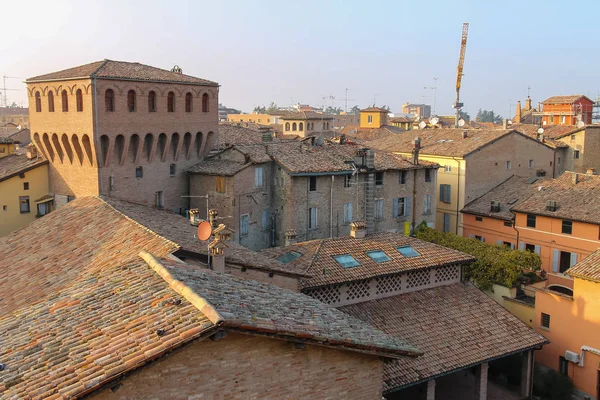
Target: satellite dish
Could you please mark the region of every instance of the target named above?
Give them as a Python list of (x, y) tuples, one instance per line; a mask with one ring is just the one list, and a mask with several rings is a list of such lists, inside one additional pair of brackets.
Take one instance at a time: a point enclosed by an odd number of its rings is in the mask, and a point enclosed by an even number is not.
[(584, 122), (580, 120), (581, 121), (578, 121), (576, 125), (578, 129), (579, 128), (583, 128), (585, 125), (585, 123)]
[(543, 134), (544, 132), (544, 130), (541, 126), (537, 131), (538, 134)]
[(460, 119), (458, 122), (458, 126), (461, 127), (463, 127), (465, 125), (465, 121), (464, 119)]
[(435, 117), (431, 119), (430, 118), (430, 122), (432, 125), (436, 125), (439, 121), (439, 118)]
[(421, 121), (418, 125), (418, 126), (420, 129), (424, 129), (427, 125), (425, 121)]
[(198, 234), (198, 239), (202, 241), (205, 241), (209, 239), (212, 233), (212, 227), (211, 223), (207, 221), (203, 221), (198, 225), (197, 236)]

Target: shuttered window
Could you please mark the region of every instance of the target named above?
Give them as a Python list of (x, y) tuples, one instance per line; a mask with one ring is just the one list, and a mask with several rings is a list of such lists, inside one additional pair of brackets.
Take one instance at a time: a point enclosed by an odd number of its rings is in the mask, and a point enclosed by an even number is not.
[(352, 203), (344, 203), (344, 224), (349, 224), (352, 220)]
[(541, 327), (548, 329), (550, 329), (550, 315), (545, 313), (541, 313)]
[(249, 227), (249, 214), (245, 214), (240, 216), (240, 236), (246, 236), (248, 235)]
[(318, 209), (316, 208), (309, 208), (309, 229), (317, 229), (318, 225)]
[(378, 220), (382, 220), (384, 217), (384, 209), (383, 204), (384, 206), (383, 199), (376, 199), (375, 202), (375, 219)]
[(451, 201), (451, 185), (447, 184), (440, 184), (440, 201), (444, 202), (445, 203), (450, 203)]
[(262, 187), (263, 185), (263, 167), (255, 167), (255, 186), (258, 187)]
[(216, 188), (215, 189), (217, 193), (226, 193), (225, 178), (224, 176), (218, 176), (216, 177), (215, 178), (216, 184)]
[(428, 215), (431, 214), (431, 206), (432, 196), (430, 195), (426, 195), (425, 194), (423, 203), (424, 207), (423, 212), (424, 215)]

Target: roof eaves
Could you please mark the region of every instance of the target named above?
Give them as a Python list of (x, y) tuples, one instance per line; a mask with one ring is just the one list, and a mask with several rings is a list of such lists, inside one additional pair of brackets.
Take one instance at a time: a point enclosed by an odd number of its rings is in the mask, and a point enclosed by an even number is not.
[(7, 180), (19, 175), (20, 174), (31, 170), (41, 166), (44, 165), (48, 164), (48, 160), (40, 160), (40, 161), (34, 164), (22, 169), (16, 171), (8, 175), (1, 177), (0, 178), (0, 182)]

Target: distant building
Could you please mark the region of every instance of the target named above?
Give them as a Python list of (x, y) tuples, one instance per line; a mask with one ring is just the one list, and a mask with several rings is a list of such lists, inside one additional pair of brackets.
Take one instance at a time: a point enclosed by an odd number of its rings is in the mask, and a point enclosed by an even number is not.
[(385, 109), (378, 107), (370, 107), (365, 109), (360, 110), (360, 129), (378, 129), (388, 124), (388, 115), (389, 111)]
[(219, 121), (227, 121), (228, 119), (228, 115), (239, 114), (241, 114), (241, 111), (233, 108), (228, 108), (221, 104), (220, 103), (218, 107)]
[(0, 107), (0, 123), (12, 123), (16, 126), (21, 127), (18, 129), (29, 128), (29, 109), (25, 107)]
[(260, 114), (256, 113), (246, 114), (239, 113), (237, 114), (229, 114), (226, 119), (228, 122), (239, 123), (252, 123), (260, 125), (268, 126), (276, 124), (281, 124), (280, 115)]
[(424, 104), (412, 104), (407, 102), (402, 104), (402, 114), (410, 114), (415, 116), (420, 119), (427, 118), (431, 117), (431, 106)]
[(532, 107), (532, 99), (528, 96), (526, 100), (525, 107), (522, 107), (520, 101), (521, 100), (517, 101), (515, 117), (511, 120), (515, 124), (541, 124), (542, 119), (538, 112), (541, 111), (541, 103), (538, 109)]
[(323, 134), (327, 136), (332, 136), (334, 116), (329, 114), (318, 113), (313, 111), (301, 111), (297, 112), (289, 112), (282, 114), (279, 118), (282, 125), (284, 135), (296, 135), (303, 138), (317, 134)]
[(411, 130), (415, 124), (415, 118), (405, 117), (394, 117), (389, 120), (389, 123), (393, 126), (399, 127), (405, 130)]
[(542, 110), (534, 113), (534, 115), (541, 116), (543, 126), (552, 125), (576, 125), (581, 121), (587, 125), (592, 123), (592, 119), (594, 102), (584, 95), (571, 95), (567, 96), (554, 96), (547, 99), (542, 102)]

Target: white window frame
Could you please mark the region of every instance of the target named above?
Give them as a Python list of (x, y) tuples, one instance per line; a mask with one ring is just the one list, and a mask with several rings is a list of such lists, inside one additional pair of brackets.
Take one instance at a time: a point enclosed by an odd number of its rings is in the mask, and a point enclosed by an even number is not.
[(452, 170), (452, 169), (451, 165), (445, 165), (444, 167), (444, 171), (447, 172), (451, 172)]
[(255, 169), (255, 187), (262, 187), (263, 185), (264, 179), (264, 170), (262, 166), (256, 166)]
[(508, 170), (512, 169), (512, 163), (509, 159), (509, 161), (506, 161), (505, 166), (506, 170)]
[(384, 200), (382, 199), (375, 199), (375, 219), (378, 220), (383, 220), (384, 216)]
[(318, 229), (318, 208), (316, 207), (310, 207), (309, 210), (308, 216), (309, 220), (309, 230), (314, 230)]
[(428, 194), (426, 195), (424, 195), (424, 200), (423, 205), (424, 203), (423, 214), (426, 215), (430, 215), (432, 211), (432, 195)]
[(367, 123), (369, 124), (373, 123), (373, 117), (372, 115), (368, 115), (367, 118)]
[(353, 210), (352, 209), (353, 207), (352, 202), (348, 202), (343, 204), (343, 222), (344, 224), (348, 224), (353, 221), (352, 220), (352, 214)]

